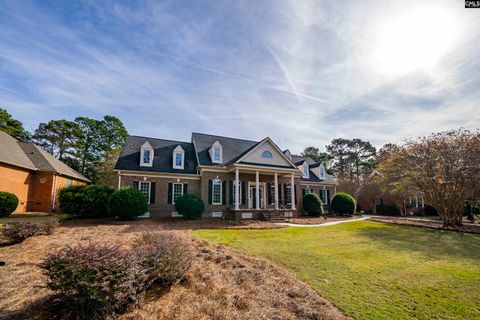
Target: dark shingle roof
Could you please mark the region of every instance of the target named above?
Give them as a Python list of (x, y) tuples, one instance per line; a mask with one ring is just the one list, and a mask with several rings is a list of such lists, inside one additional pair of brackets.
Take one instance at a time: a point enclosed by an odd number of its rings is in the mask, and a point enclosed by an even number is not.
[(297, 155), (292, 155), (292, 162), (297, 165), (300, 165), (306, 160), (309, 165), (310, 166), (316, 163), (315, 162), (315, 161), (309, 157), (307, 156), (308, 157)]
[[(201, 165), (214, 166), (222, 166), (230, 164), (234, 162), (256, 146), (259, 142), (254, 141), (218, 136), (199, 133), (192, 133), (192, 141), (194, 141), (200, 166)], [(212, 163), (210, 157), (209, 150), (217, 140), (222, 146), (223, 164)]]
[[(133, 136), (129, 135), (127, 138), (115, 167), (118, 170), (127, 170), (151, 172), (186, 173), (193, 174), (197, 174), (197, 163), (194, 148), (192, 143), (186, 142), (159, 139), (147, 137)], [(154, 150), (153, 167), (144, 167), (140, 166), (140, 156), (141, 146), (148, 141)], [(173, 165), (172, 161), (173, 150), (179, 145), (185, 150), (185, 158), (184, 169), (173, 169), (172, 166)]]
[(303, 177), (302, 176), (301, 181), (310, 182), (315, 182), (329, 184), (337, 184), (337, 183), (333, 176), (332, 176), (325, 172), (325, 179), (320, 179), (315, 173), (310, 170), (309, 178), (305, 178)]

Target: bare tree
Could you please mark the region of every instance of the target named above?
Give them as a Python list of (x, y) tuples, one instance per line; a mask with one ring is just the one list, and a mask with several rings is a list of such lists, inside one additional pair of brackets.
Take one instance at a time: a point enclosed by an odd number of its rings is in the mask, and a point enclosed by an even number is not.
[(479, 132), (473, 133), (464, 129), (460, 129), (433, 134), (429, 136), (408, 141), (403, 145), (393, 149), (390, 154), (382, 158), (378, 168), (382, 175), (382, 184), (394, 194), (400, 194), (413, 186), (424, 193), (426, 202), (434, 206), (442, 219), (445, 227), (461, 225), (466, 201), (471, 199), (473, 195), (478, 195), (478, 181), (480, 177), (480, 136)]

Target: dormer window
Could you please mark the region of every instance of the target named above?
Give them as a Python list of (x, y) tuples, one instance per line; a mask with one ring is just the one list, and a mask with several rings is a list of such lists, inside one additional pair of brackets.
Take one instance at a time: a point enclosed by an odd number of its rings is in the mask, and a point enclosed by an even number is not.
[(273, 158), (273, 156), (271, 152), (267, 150), (266, 150), (262, 152), (262, 157), (265, 158)]
[(185, 153), (183, 148), (179, 145), (174, 149), (173, 154), (173, 160), (172, 158), (173, 168), (176, 169), (184, 169), (184, 163)]
[(212, 163), (221, 163), (223, 162), (223, 158), (222, 145), (218, 142), (220, 141), (216, 141), (212, 146), (210, 150), (210, 154)]
[(151, 167), (152, 167), (153, 164), (154, 152), (153, 148), (147, 140), (141, 147), (140, 158), (140, 166)]
[(320, 165), (319, 170), (319, 178), (321, 179), (325, 179), (325, 169), (323, 165)]
[(303, 177), (305, 178), (309, 178), (309, 166), (307, 162), (304, 162), (303, 167)]

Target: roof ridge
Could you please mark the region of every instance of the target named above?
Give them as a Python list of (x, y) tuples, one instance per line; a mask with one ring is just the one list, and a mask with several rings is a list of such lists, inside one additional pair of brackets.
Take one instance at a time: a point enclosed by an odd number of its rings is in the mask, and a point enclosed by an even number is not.
[(263, 139), (259, 141), (247, 139), (237, 138), (224, 136), (211, 134), (196, 132), (192, 132), (192, 135), (196, 134), (209, 136), (214, 137), (218, 137), (227, 139), (238, 140), (244, 141), (253, 142), (257, 143), (262, 141), (266, 139), (266, 138)]

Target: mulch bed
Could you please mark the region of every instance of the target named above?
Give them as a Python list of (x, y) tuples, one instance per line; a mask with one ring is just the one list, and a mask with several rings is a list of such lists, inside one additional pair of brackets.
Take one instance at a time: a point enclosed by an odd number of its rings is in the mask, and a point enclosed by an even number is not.
[(368, 220), (373, 221), (388, 223), (392, 224), (414, 226), (445, 230), (461, 232), (474, 233), (480, 234), (480, 224), (465, 223), (460, 227), (454, 227), (444, 228), (441, 221), (423, 219), (421, 218), (417, 219), (413, 218), (399, 217), (375, 217)]

